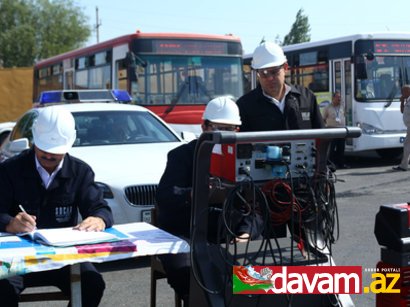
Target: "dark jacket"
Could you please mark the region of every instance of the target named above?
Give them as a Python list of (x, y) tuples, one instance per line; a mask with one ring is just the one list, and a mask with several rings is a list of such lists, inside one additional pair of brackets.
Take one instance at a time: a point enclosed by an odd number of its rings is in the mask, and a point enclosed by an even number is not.
[(191, 194), (193, 171), (193, 165), (194, 153), (197, 140), (194, 140), (189, 143), (182, 145), (172, 150), (168, 154), (168, 158), (166, 168), (159, 183), (157, 194), (157, 209), (158, 225), (163, 229), (176, 235), (181, 235), (186, 237), (190, 236), (191, 200)]
[(263, 95), (262, 87), (259, 85), (255, 89), (238, 99), (237, 103), (240, 111), (240, 115), (242, 123), (240, 130), (243, 132), (248, 131), (263, 131), (323, 128), (324, 124), (315, 96), (309, 89), (296, 85), (291, 85), (291, 90), (285, 98), (285, 106), (283, 114), (276, 105)]
[[(197, 140), (194, 140), (189, 143), (182, 145), (172, 150), (168, 154), (168, 159), (165, 171), (160, 181), (157, 192), (157, 210), (158, 226), (163, 229), (175, 235), (187, 238), (191, 238), (190, 220), (191, 222), (191, 196), (193, 173), (194, 154)], [(244, 217), (233, 213), (231, 216), (231, 222), (236, 226), (232, 226), (237, 234), (248, 233), (254, 238), (258, 237), (262, 230), (262, 218), (257, 214)], [(218, 228), (221, 221), (219, 210), (213, 210), (208, 217), (208, 240), (215, 241), (217, 237), (225, 234), (224, 229), (218, 232)], [(212, 207), (222, 207), (222, 204), (212, 204)]]
[(78, 224), (78, 210), (84, 219), (90, 216), (99, 217), (103, 219), (107, 228), (113, 226), (113, 219), (110, 207), (103, 198), (101, 190), (94, 184), (94, 174), (91, 168), (85, 162), (66, 154), (62, 168), (57, 174), (50, 186), (46, 189), (36, 168), (34, 149), (30, 149), (0, 164), (0, 231), (5, 231), (6, 226), (19, 211), (20, 203), (29, 214), (36, 215), (37, 228), (49, 228), (70, 227)]

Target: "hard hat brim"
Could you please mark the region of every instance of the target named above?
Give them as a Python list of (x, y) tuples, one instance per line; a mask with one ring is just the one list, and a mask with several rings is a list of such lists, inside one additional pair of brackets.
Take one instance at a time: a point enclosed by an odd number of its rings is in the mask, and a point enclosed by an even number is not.
[(251, 64), (252, 68), (256, 70), (257, 69), (264, 69), (273, 67), (277, 67), (282, 65), (286, 63), (287, 61), (286, 57), (284, 60), (278, 61), (267, 63), (263, 65), (260, 66), (254, 65), (254, 63)]
[(239, 126), (243, 123), (240, 121), (231, 121), (224, 119), (214, 119), (210, 120), (212, 123), (219, 124), (232, 125)]
[(75, 136), (73, 141), (70, 140), (67, 144), (52, 144), (44, 142), (41, 140), (41, 136), (39, 139), (34, 133), (33, 135), (33, 142), (36, 147), (45, 152), (53, 154), (64, 154), (68, 152), (71, 148), (75, 140)]

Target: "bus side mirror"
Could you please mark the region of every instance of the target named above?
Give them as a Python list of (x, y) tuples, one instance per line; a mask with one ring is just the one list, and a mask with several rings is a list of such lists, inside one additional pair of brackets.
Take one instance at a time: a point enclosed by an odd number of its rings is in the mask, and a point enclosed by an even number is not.
[(136, 73), (137, 63), (135, 54), (132, 52), (127, 52), (125, 59), (125, 65), (127, 68), (129, 79), (136, 82), (138, 77)]
[(357, 79), (367, 79), (367, 69), (365, 59), (363, 55), (358, 55), (360, 56), (356, 56), (355, 61), (356, 65), (355, 74)]
[(134, 67), (140, 66), (145, 68), (147, 66), (147, 62), (137, 55), (131, 51), (130, 51), (126, 53), (125, 63), (127, 67), (129, 67), (136, 68)]
[(375, 57), (373, 53), (370, 51), (365, 55), (365, 56), (368, 61), (373, 61)]
[(135, 55), (133, 52), (127, 52), (125, 60), (125, 65), (129, 68), (135, 68), (137, 65)]

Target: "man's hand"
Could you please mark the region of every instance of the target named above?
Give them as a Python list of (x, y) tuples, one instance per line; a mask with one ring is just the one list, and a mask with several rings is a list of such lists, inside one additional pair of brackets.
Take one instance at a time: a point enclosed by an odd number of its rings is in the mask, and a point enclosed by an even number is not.
[(105, 223), (102, 218), (98, 217), (94, 217), (93, 216), (89, 217), (84, 220), (76, 226), (73, 228), (82, 231), (101, 231), (105, 230)]
[(20, 212), (14, 217), (6, 227), (6, 232), (13, 233), (20, 233), (29, 232), (33, 231), (36, 227), (36, 216), (34, 216), (24, 212)]
[(237, 243), (246, 242), (250, 240), (250, 235), (248, 233), (244, 233), (235, 238), (235, 240)]

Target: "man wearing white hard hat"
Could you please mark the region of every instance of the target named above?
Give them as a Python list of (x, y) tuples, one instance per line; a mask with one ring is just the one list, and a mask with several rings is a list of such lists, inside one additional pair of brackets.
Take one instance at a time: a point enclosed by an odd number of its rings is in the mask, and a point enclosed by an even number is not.
[[(94, 174), (90, 166), (82, 161), (67, 154), (76, 139), (75, 121), (71, 113), (59, 106), (50, 106), (38, 110), (39, 114), (32, 127), (33, 141), (33, 147), (10, 159), (0, 164), (0, 232), (19, 233), (32, 231), (36, 228), (52, 228), (73, 227), (81, 231), (101, 231), (113, 225), (113, 218), (110, 207), (103, 198), (102, 193), (94, 181)], [(61, 289), (65, 294), (70, 295), (70, 270), (68, 265), (61, 269), (32, 273), (0, 280), (0, 295), (4, 306), (18, 306), (19, 295), (26, 287), (35, 286), (53, 285)], [(81, 270), (82, 306), (98, 306), (105, 288), (105, 283), (101, 275), (91, 263), (83, 263), (79, 265)], [(83, 221), (79, 222), (78, 211), (81, 215)]]
[[(168, 159), (165, 171), (160, 181), (157, 192), (157, 212), (158, 226), (163, 229), (175, 235), (189, 240), (191, 235), (190, 223), (191, 215), (191, 194), (193, 171), (194, 153), (197, 140), (194, 140), (189, 143), (179, 146), (168, 153)], [(238, 108), (234, 100), (228, 97), (219, 97), (209, 101), (203, 114), (203, 120), (202, 129), (204, 132), (209, 131), (238, 131), (241, 121)], [(184, 301), (184, 307), (188, 306), (189, 302), (189, 289), (190, 263), (189, 254), (178, 254), (174, 255), (164, 255), (160, 257), (167, 274), (168, 282)], [(259, 220), (246, 219), (240, 221), (234, 231), (240, 235), (239, 240), (247, 240), (251, 236), (253, 239), (260, 231)], [(208, 219), (213, 226), (208, 228), (216, 231), (219, 215), (216, 213)]]
[(281, 47), (273, 42), (265, 42), (256, 48), (253, 54), (252, 67), (257, 73), (259, 83), (256, 88), (238, 99), (237, 103), (239, 108), (242, 121), (241, 131), (261, 131), (303, 129), (324, 128), (324, 123), (317, 104), (315, 95), (308, 89), (301, 86), (289, 84), (285, 83), (285, 75), (288, 68), (287, 59)]

